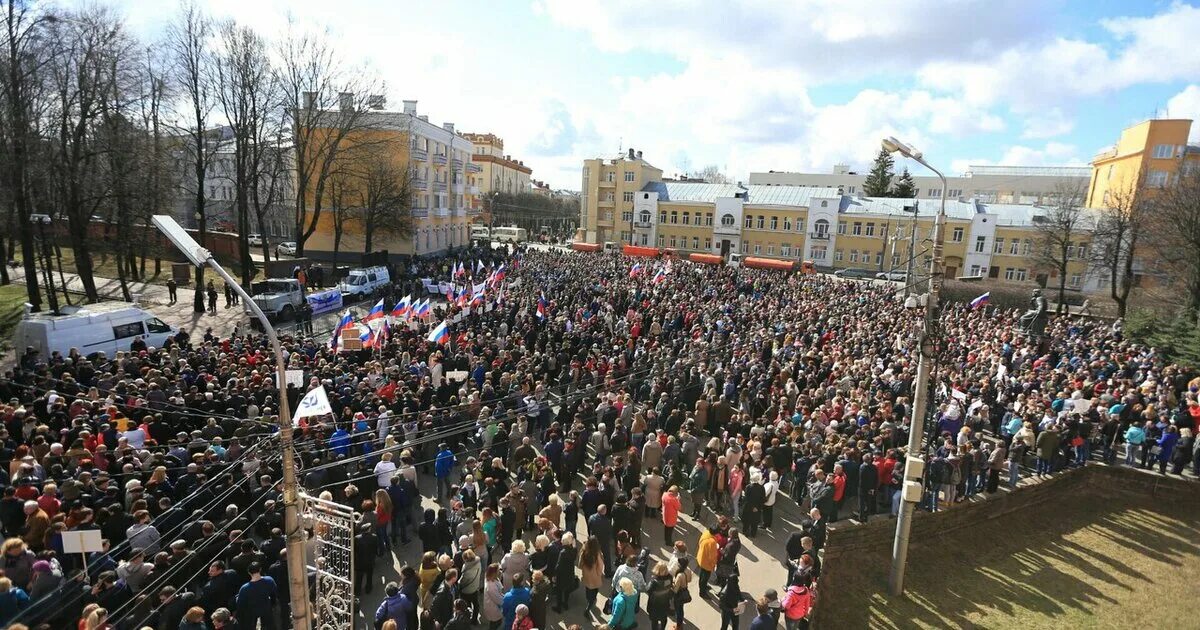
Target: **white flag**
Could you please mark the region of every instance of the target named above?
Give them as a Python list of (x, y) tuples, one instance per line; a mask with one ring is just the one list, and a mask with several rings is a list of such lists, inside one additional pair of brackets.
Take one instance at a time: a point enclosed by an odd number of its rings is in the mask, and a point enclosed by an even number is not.
[(293, 425), (298, 426), (300, 418), (330, 414), (334, 414), (323, 386), (318, 386), (317, 388), (309, 391), (299, 403), (293, 418)]

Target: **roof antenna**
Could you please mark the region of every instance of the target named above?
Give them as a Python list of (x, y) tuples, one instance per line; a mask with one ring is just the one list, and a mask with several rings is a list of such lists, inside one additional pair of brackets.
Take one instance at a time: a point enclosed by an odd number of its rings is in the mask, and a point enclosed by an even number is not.
[(618, 155), (622, 154), (623, 152), (623, 137), (619, 137), (619, 142)]

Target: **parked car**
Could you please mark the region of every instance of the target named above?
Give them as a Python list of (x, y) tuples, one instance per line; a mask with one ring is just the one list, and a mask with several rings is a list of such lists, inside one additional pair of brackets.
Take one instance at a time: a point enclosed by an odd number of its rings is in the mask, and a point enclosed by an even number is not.
[(289, 256), (295, 256), (297, 251), (297, 245), (295, 242), (288, 241), (279, 244), (276, 248), (276, 254), (280, 256), (286, 255)]
[(305, 300), (304, 292), (297, 280), (289, 278), (273, 278), (253, 284), (254, 294), (253, 300), (271, 321), (288, 321), (293, 319)]
[(834, 275), (837, 277), (849, 279), (871, 279), (876, 274), (872, 270), (857, 268), (845, 268), (834, 271)]
[(338, 284), (338, 288), (341, 292), (344, 298), (360, 299), (373, 294), (381, 288), (391, 283), (388, 269), (383, 266), (375, 266), (375, 267), (351, 269), (345, 278)]
[(263, 244), (263, 240), (262, 235), (253, 233), (248, 236), (248, 242), (250, 246), (258, 247)]
[(875, 274), (875, 279), (903, 282), (907, 281), (907, 272), (903, 270), (893, 270), (885, 272), (879, 272)]

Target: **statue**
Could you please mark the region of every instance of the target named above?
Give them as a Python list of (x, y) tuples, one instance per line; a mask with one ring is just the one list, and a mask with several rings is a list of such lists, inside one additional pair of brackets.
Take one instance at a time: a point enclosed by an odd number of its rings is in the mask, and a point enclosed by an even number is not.
[(1039, 337), (1044, 334), (1047, 321), (1048, 304), (1040, 289), (1035, 289), (1030, 299), (1030, 307), (1020, 318), (1017, 326), (1020, 331), (1031, 336)]

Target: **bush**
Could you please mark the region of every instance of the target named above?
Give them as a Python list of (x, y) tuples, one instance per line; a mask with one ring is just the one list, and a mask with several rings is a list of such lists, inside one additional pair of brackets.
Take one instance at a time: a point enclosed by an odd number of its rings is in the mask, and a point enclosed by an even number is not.
[(1194, 368), (1200, 367), (1200, 329), (1193, 320), (1180, 316), (1166, 317), (1147, 310), (1138, 310), (1131, 313), (1125, 320), (1124, 334), (1130, 339), (1158, 349), (1167, 360)]

